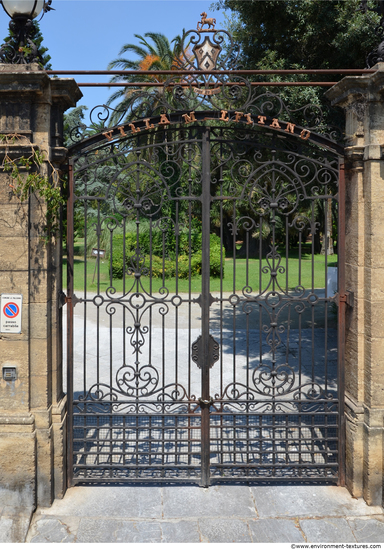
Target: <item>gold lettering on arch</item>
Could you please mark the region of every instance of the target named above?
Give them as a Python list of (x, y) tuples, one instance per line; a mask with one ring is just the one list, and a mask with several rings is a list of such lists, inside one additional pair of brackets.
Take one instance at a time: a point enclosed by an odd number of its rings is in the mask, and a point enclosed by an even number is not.
[(185, 123), (188, 124), (194, 121), (196, 121), (195, 114), (195, 112), (193, 111), (188, 114), (186, 113), (182, 115), (182, 118), (184, 118)]
[(160, 117), (159, 125), (165, 125), (170, 124), (170, 122), (167, 117), (166, 114), (161, 114), (161, 119)]
[[(234, 122), (243, 122), (247, 125), (254, 124), (251, 113), (245, 113), (238, 111), (234, 111)], [(197, 121), (194, 110), (190, 112), (182, 114), (181, 116), (185, 124)], [(231, 122), (230, 117), (227, 110), (221, 109), (219, 120), (225, 122)], [(294, 134), (296, 124), (289, 122), (282, 122), (286, 126), (283, 131)], [(168, 119), (167, 114), (161, 114), (158, 126), (171, 124), (171, 121)], [(138, 124), (138, 120), (133, 123), (129, 123), (128, 125), (133, 135), (140, 132), (140, 128), (134, 125)], [(308, 140), (311, 134), (311, 132), (307, 129), (302, 129), (299, 135), (301, 139)], [(145, 123), (145, 129), (151, 129), (155, 128), (155, 124), (151, 123), (152, 118), (146, 118), (141, 121)], [(269, 126), (277, 129), (281, 129), (281, 123), (277, 118), (273, 118)], [(109, 141), (114, 140), (113, 135), (115, 130), (110, 130), (102, 133), (102, 135)], [(257, 115), (257, 123), (261, 125), (266, 125), (267, 116), (261, 115)], [(125, 126), (118, 126), (117, 129), (122, 137), (128, 136), (127, 135), (124, 130)], [(246, 118), (242, 121), (241, 118)]]
[(277, 118), (273, 118), (273, 122), (270, 125), (270, 127), (277, 128), (281, 128), (281, 127)]
[(135, 123), (130, 123), (129, 126), (130, 127), (133, 134), (138, 133), (136, 132), (140, 132), (140, 128), (136, 128), (134, 124)]
[(286, 122), (287, 126), (285, 130), (287, 132), (289, 132), (293, 134), (294, 132), (295, 124), (291, 123), (287, 123)]
[(143, 118), (143, 123), (144, 121), (146, 125), (145, 128), (148, 129), (152, 129), (154, 128), (154, 124), (149, 124), (149, 123), (151, 119), (149, 118), (145, 118), (144, 120)]
[(110, 141), (114, 138), (112, 138), (113, 131), (111, 130), (107, 132), (104, 132), (102, 135), (106, 137), (108, 141)]
[(226, 122), (230, 121), (229, 120), (229, 116), (227, 116), (228, 111), (224, 110), (221, 110), (221, 115), (219, 120)]
[(300, 134), (301, 139), (306, 140), (310, 137), (311, 133), (309, 130), (303, 129)]

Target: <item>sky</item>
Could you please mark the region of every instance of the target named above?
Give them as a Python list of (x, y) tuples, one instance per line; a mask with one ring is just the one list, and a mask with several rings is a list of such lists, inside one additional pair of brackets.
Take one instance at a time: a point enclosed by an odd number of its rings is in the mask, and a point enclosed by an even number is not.
[[(216, 28), (221, 28), (225, 18), (222, 11), (213, 12), (210, 8), (212, 0), (53, 0), (52, 7), (56, 10), (46, 13), (39, 24), (44, 38), (43, 45), (48, 48), (53, 70), (106, 70), (109, 62), (117, 57), (122, 46), (126, 43), (140, 43), (134, 34), (143, 34), (147, 32), (161, 32), (171, 40), (185, 29), (194, 29), (200, 19), (200, 14), (204, 11), (217, 19)], [(90, 109), (94, 106), (105, 103), (108, 98), (116, 89), (102, 88), (80, 88), (84, 96), (77, 105), (85, 105)], [(0, 36), (5, 37), (8, 33), (9, 16), (0, 9)], [(75, 76), (76, 82), (108, 82), (108, 76)], [(133, 54), (129, 54), (129, 58), (134, 59)]]

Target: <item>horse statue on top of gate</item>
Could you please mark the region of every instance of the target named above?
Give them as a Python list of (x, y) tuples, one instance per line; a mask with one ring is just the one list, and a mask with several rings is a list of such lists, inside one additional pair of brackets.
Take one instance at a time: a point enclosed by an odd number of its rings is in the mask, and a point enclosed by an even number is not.
[(208, 25), (208, 30), (212, 29), (211, 28), (211, 26), (213, 27), (212, 30), (215, 30), (214, 26), (216, 25), (216, 19), (214, 18), (207, 18), (207, 14), (206, 12), (202, 12), (200, 15), (202, 19), (198, 22), (197, 27), (197, 31), (201, 31), (203, 26), (206, 25)]

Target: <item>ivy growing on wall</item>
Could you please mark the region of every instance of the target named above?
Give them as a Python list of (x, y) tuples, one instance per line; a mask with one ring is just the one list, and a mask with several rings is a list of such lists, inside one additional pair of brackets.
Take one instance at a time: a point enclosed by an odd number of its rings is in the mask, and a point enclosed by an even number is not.
[[(61, 189), (61, 183), (58, 172), (47, 158), (47, 154), (34, 146), (24, 135), (14, 134), (0, 135), (0, 145), (19, 145), (21, 149), (24, 149), (29, 152), (16, 157), (14, 153), (10, 157), (10, 149), (5, 148), (5, 153), (2, 162), (0, 166), (5, 172), (9, 172), (12, 179), (11, 187), (15, 195), (22, 203), (28, 200), (31, 195), (35, 193), (40, 197), (44, 199), (46, 206), (45, 219), (46, 223), (44, 228), (46, 235), (45, 240), (49, 240), (49, 234), (55, 234), (59, 227), (59, 214), (60, 208), (65, 202)], [(41, 167), (46, 163), (49, 167), (50, 177), (46, 176), (41, 173)]]

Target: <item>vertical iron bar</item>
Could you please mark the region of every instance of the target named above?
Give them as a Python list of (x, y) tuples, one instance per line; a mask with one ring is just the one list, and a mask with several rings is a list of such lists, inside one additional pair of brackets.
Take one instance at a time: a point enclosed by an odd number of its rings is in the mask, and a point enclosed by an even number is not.
[[(126, 294), (126, 217), (123, 218), (123, 296), (127, 295)], [(123, 307), (123, 364), (126, 365), (126, 309), (127, 308)], [(113, 262), (113, 251), (111, 248), (110, 255), (110, 261)], [(150, 359), (149, 362), (150, 364)]]
[[(87, 392), (87, 348), (88, 344), (87, 339), (87, 275), (87, 243), (88, 221), (88, 202), (86, 198), (84, 201), (84, 253), (83, 251), (84, 259), (84, 293), (83, 316), (83, 386), (84, 396)], [(85, 187), (84, 195), (87, 195), (87, 184)], [(95, 259), (95, 267), (97, 265)]]
[[(149, 223), (149, 282), (149, 295), (152, 299), (152, 291), (153, 293), (152, 284), (152, 272), (153, 250), (153, 221), (151, 216)], [(153, 333), (153, 304), (151, 303), (149, 310), (149, 337), (148, 341), (149, 349), (149, 357), (148, 362), (151, 366), (152, 362), (152, 356), (153, 336), (152, 331)]]
[(73, 304), (72, 300), (73, 294), (73, 284), (74, 252), (73, 248), (74, 244), (73, 210), (74, 206), (74, 189), (73, 166), (73, 161), (69, 160), (69, 183), (67, 207), (67, 384), (68, 406), (68, 417), (67, 421), (68, 445), (67, 468), (67, 487), (73, 486)]
[(285, 266), (286, 272), (286, 292), (288, 295), (289, 285), (289, 235), (289, 228), (288, 217), (286, 217), (286, 224), (285, 229), (286, 239), (285, 248), (285, 252), (286, 268)]
[(345, 286), (345, 177), (344, 164), (340, 164), (339, 170), (338, 209), (339, 216), (338, 223), (338, 294), (339, 298), (338, 317), (338, 389), (339, 411), (339, 455), (338, 459), (339, 467), (339, 485), (345, 486), (345, 428), (344, 405), (344, 391), (345, 393), (344, 380), (345, 344), (345, 312), (346, 304), (344, 300), (340, 300), (340, 297), (345, 298), (346, 289)]
[(209, 486), (210, 474), (210, 439), (209, 426), (210, 418), (209, 411), (210, 407), (209, 402), (210, 397), (209, 376), (209, 311), (210, 305), (209, 301), (210, 287), (210, 205), (211, 201), (210, 186), (210, 132), (207, 126), (202, 133), (202, 193), (201, 197), (202, 207), (202, 288), (201, 312), (202, 318), (201, 324), (202, 336), (203, 362), (201, 372), (202, 377), (201, 381), (202, 385), (201, 422), (201, 427), (202, 431), (201, 436), (201, 461), (201, 485), (205, 487)]

